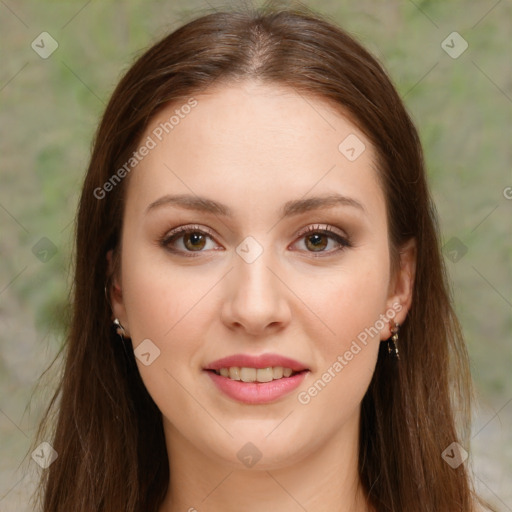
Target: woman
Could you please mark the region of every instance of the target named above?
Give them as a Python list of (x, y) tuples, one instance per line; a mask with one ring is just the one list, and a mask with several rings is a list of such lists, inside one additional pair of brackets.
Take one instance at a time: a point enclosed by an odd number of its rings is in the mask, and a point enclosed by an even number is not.
[(42, 511), (261, 511), (265, 510), (438, 512), (478, 510), (465, 461), (468, 444), (470, 383), (467, 354), (458, 323), (451, 306), (418, 135), (396, 91), (376, 59), (343, 31), (308, 11), (266, 8), (255, 12), (218, 12), (188, 23), (150, 48), (124, 76), (111, 98), (98, 131), (81, 198), (77, 221), (74, 314), (66, 348), (65, 372), (53, 403), (60, 401), (52, 445), (56, 455), (41, 481)]

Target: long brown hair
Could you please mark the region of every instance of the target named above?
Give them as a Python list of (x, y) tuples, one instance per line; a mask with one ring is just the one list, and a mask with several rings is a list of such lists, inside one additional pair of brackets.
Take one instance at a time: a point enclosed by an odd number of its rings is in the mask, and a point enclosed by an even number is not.
[[(135, 151), (148, 122), (163, 106), (198, 94), (212, 84), (250, 78), (288, 86), (302, 94), (326, 100), (349, 115), (376, 148), (380, 178), (386, 199), (390, 247), (396, 269), (400, 246), (413, 237), (417, 245), (417, 269), (411, 310), (400, 332), (400, 359), (399, 363), (380, 353), (373, 379), (362, 403), (359, 473), (370, 503), (380, 512), (468, 512), (476, 501), (465, 463), (454, 469), (442, 459), (442, 452), (454, 441), (468, 449), (471, 386), (466, 349), (451, 302), (439, 243), (435, 212), (427, 186), (421, 146), (416, 130), (389, 78), (378, 62), (348, 34), (330, 22), (304, 8), (266, 7), (262, 9), (211, 13), (186, 24), (147, 50), (125, 74), (111, 97), (98, 130), (79, 205), (76, 229), (76, 257), (72, 320), (65, 348), (65, 366), (60, 384), (40, 426), (39, 439), (51, 430), (50, 443), (59, 455), (43, 474), (38, 495), (44, 512), (155, 512), (168, 491), (169, 471), (161, 414), (142, 383), (132, 350), (124, 350), (112, 325), (110, 308), (104, 289), (107, 277), (106, 252), (118, 248), (127, 178), (115, 183), (106, 194), (97, 193)], [(55, 426), (50, 424), (52, 410), (57, 409)]]

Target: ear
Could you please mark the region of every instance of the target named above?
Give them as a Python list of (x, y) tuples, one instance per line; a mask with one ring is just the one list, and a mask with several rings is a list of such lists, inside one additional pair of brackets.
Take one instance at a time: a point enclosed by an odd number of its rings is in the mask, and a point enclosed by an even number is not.
[(391, 324), (394, 322), (398, 324), (403, 323), (411, 306), (413, 294), (416, 268), (417, 254), (416, 240), (412, 238), (399, 248), (399, 267), (391, 278), (388, 295), (386, 303), (388, 311), (396, 311), (393, 321), (387, 322), (380, 339), (386, 340), (392, 335), (391, 330)]
[(129, 333), (126, 311), (123, 298), (123, 294), (119, 274), (119, 264), (116, 253), (112, 249), (107, 252), (106, 257), (108, 265), (107, 275), (108, 274), (106, 293), (110, 301), (112, 312), (112, 320), (118, 318), (128, 337)]

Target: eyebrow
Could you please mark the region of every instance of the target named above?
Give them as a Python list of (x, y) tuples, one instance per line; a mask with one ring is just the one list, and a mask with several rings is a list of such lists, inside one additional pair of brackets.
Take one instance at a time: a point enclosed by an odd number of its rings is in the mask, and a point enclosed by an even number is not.
[[(227, 217), (232, 217), (233, 213), (232, 209), (225, 205), (211, 199), (195, 195), (185, 194), (179, 195), (165, 195), (150, 204), (146, 210), (146, 214), (153, 210), (163, 206), (173, 206), (180, 207), (184, 209), (219, 215)], [(356, 199), (335, 193), (327, 195), (289, 201), (284, 204), (281, 210), (281, 217), (288, 217), (301, 214), (313, 210), (326, 209), (338, 206), (349, 206), (357, 209), (366, 214), (364, 206)]]

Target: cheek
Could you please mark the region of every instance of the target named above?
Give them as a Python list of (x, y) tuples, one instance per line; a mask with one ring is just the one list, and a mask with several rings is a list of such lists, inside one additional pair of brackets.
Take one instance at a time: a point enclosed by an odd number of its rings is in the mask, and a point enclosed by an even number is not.
[[(128, 242), (124, 249), (122, 267), (125, 304), (133, 347), (137, 353), (137, 346), (143, 347), (142, 342), (149, 339), (156, 348), (157, 357), (147, 367), (140, 358), (136, 360), (144, 384), (160, 409), (174, 419), (177, 411), (186, 411), (191, 418), (199, 412), (181, 386), (190, 389), (196, 382), (205, 340), (213, 338), (208, 331), (219, 317), (219, 301), (213, 304), (214, 289), (222, 274), (207, 268), (189, 267), (179, 268), (168, 261), (167, 254), (159, 254), (147, 249), (140, 249)], [(198, 421), (205, 419), (199, 416)]]
[(143, 251), (128, 243), (124, 248), (122, 267), (124, 289), (123, 294), (133, 346), (137, 355), (137, 347), (151, 339), (152, 345), (148, 345), (151, 355), (150, 364), (146, 365), (142, 359), (136, 359), (139, 372), (148, 391), (164, 415), (177, 421), (179, 416), (186, 411), (186, 417), (200, 423), (206, 420), (184, 389), (190, 389), (196, 377), (201, 346), (209, 320), (209, 312), (206, 293), (215, 283), (215, 277), (207, 273), (199, 276), (190, 269), (178, 269), (167, 263), (163, 263), (150, 251)]
[[(318, 319), (310, 315), (311, 322), (301, 324), (301, 329), (308, 331), (307, 337), (315, 342), (315, 350), (319, 358), (315, 373), (310, 375), (298, 398), (299, 403), (315, 418), (325, 418), (323, 411), (332, 409), (335, 403), (338, 413), (323, 425), (333, 427), (355, 411), (363, 397), (371, 380), (377, 359), (380, 342), (380, 332), (384, 325), (381, 315), (385, 315), (389, 276), (388, 261), (381, 250), (372, 254), (359, 255), (353, 261), (349, 258), (345, 261), (345, 265), (329, 276), (314, 281), (315, 289), (307, 294), (307, 283), (303, 283), (302, 289), (298, 293), (307, 298), (305, 302), (312, 311), (318, 312)], [(321, 325), (321, 334), (316, 330)]]
[[(326, 356), (332, 359), (333, 354), (342, 350), (361, 334), (370, 330), (371, 334), (367, 334), (369, 342), (374, 337), (380, 338), (371, 327), (382, 329), (382, 322), (377, 322), (381, 314), (385, 312), (388, 289), (389, 276), (386, 259), (356, 255), (347, 258), (340, 267), (325, 275), (317, 274), (309, 279), (297, 280), (297, 293), (305, 303), (304, 317), (312, 319), (308, 322), (310, 340), (316, 339)], [(320, 329), (315, 337), (314, 328)]]
[(190, 320), (197, 305), (205, 298), (205, 294), (215, 282), (214, 276), (204, 272), (200, 275), (191, 269), (178, 269), (165, 260), (165, 256), (156, 258), (151, 251), (138, 250), (127, 245), (123, 258), (123, 273), (124, 299), (132, 337), (135, 341), (147, 338), (163, 341), (172, 338), (172, 334), (184, 325), (190, 326)]
[(341, 426), (356, 417), (358, 409), (371, 381), (377, 360), (380, 341), (380, 315), (385, 312), (385, 305), (387, 281), (380, 276), (370, 272), (365, 277), (352, 275), (344, 279), (331, 288), (332, 293), (316, 306), (324, 313), (323, 319), (335, 334), (328, 331), (328, 335), (315, 337), (316, 351), (320, 354), (321, 360), (314, 373), (309, 375), (297, 395), (298, 406), (302, 417), (307, 417), (312, 432), (322, 432), (327, 436), (334, 436)]

